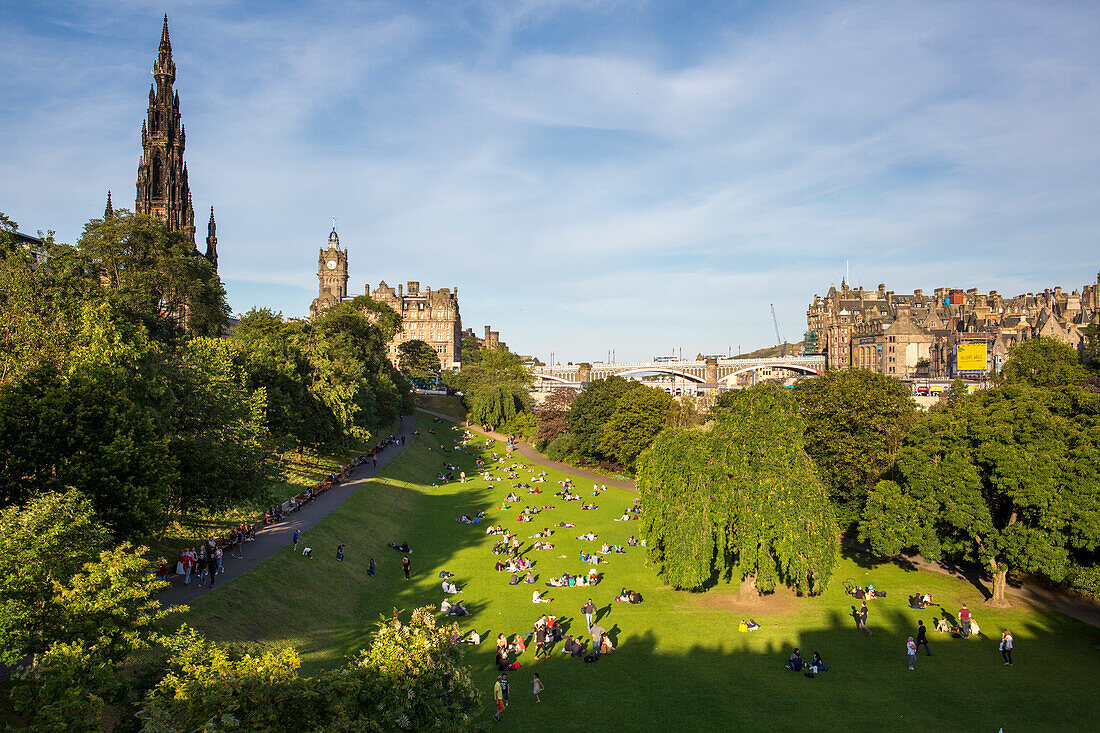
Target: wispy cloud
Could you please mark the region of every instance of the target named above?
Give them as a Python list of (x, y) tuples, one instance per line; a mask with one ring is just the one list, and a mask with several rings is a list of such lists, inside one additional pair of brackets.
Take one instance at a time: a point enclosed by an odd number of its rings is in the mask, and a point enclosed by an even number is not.
[[(1010, 3), (685, 4), (533, 1), (521, 3), (184, 3), (169, 9), (196, 207), (217, 206), (221, 260), (234, 309), (266, 304), (294, 315), (307, 311), (317, 255), (332, 215), (351, 254), (352, 285), (412, 279), (438, 287), (459, 286), (466, 325), (493, 324), (514, 348), (565, 359), (648, 357), (678, 345), (693, 354), (772, 342), (768, 304), (774, 302), (786, 337), (802, 334), (806, 302), (842, 277), (846, 260), (856, 280), (900, 290), (949, 284), (1011, 291), (1084, 284), (1097, 268), (1100, 56), (1094, 42), (1100, 11), (1087, 5)], [(0, 10), (0, 93), (17, 103), (0, 111), (0, 207), (30, 229), (53, 228), (72, 241), (111, 187), (122, 202), (132, 190), (146, 90), (159, 32), (159, 12), (141, 3), (65, 3)]]

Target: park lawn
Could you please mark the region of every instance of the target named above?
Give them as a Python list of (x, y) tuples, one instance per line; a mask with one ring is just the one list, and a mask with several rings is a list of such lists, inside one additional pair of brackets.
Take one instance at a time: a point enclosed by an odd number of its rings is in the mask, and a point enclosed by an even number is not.
[[(439, 571), (452, 571), (472, 616), (458, 620), (463, 632), (476, 627), (484, 642), (465, 655), (490, 709), (496, 634), (528, 631), (539, 612), (552, 612), (587, 640), (581, 606), (591, 595), (618, 650), (593, 665), (560, 655), (560, 644), (549, 659), (532, 661), (533, 648), (519, 658), (522, 668), (510, 674), (512, 704), (505, 716), (508, 724), (548, 730), (616, 729), (774, 730), (804, 727), (827, 731), (848, 727), (882, 730), (1070, 730), (1091, 728), (1100, 708), (1092, 671), (1100, 660), (1100, 631), (1054, 612), (1022, 603), (1008, 610), (986, 609), (976, 586), (941, 574), (910, 569), (847, 551), (826, 594), (803, 599), (784, 589), (748, 607), (738, 605), (736, 587), (722, 582), (706, 593), (679, 592), (660, 586), (640, 547), (598, 565), (603, 581), (595, 588), (548, 589), (542, 584), (549, 576), (586, 571), (577, 554), (606, 542), (624, 545), (640, 523), (614, 521), (637, 495), (614, 487), (596, 499), (596, 512), (553, 497), (562, 474), (551, 471), (538, 497), (517, 491), (523, 498), (556, 506), (529, 524), (513, 521), (523, 503), (499, 510), (512, 482), (476, 479), (435, 488), (435, 476), (445, 459), (474, 473), (472, 456), (440, 450), (452, 447), (450, 427), (422, 414), (417, 416), (420, 432), (380, 474), (302, 538), (316, 553), (312, 561), (284, 549), (255, 571), (200, 598), (182, 619), (216, 639), (256, 643), (261, 647), (296, 646), (307, 674), (340, 664), (366, 644), (381, 613), (441, 602)], [(479, 511), (524, 538), (560, 521), (575, 522), (576, 529), (554, 529), (555, 550), (532, 552), (539, 585), (507, 586), (507, 574), (493, 572), (495, 536), (484, 535), (487, 524), (457, 524), (459, 514)], [(916, 672), (908, 672), (905, 642), (920, 616), (931, 630), (939, 609), (907, 610), (907, 593), (928, 591), (953, 614), (967, 602), (983, 629), (983, 639), (961, 640), (930, 632), (933, 657), (920, 653)], [(842, 591), (846, 577), (888, 591), (888, 597), (870, 601), (871, 637), (857, 635), (851, 615), (854, 601)], [(794, 645), (808, 658), (817, 649), (831, 669), (811, 680), (783, 668)], [(1003, 667), (997, 647), (1000, 629), (1007, 625), (1016, 637), (1016, 667)], [(407, 539), (413, 549), (413, 581), (401, 578), (400, 556), (385, 545)], [(634, 606), (611, 600), (623, 586), (642, 592), (645, 602)], [(752, 616), (764, 627), (753, 634), (737, 634), (738, 619)], [(531, 672), (538, 671), (547, 689), (538, 705), (531, 694)], [(549, 592), (552, 604), (531, 605), (532, 587)], [(577, 481), (578, 494), (591, 501), (592, 482)], [(378, 563), (378, 576), (368, 579), (365, 566), (372, 555)], [(347, 560), (338, 564), (333, 553), (338, 543), (346, 544)], [(587, 530), (600, 535), (596, 543), (574, 539)], [(520, 471), (524, 483), (534, 474)]]
[(416, 394), (417, 406), (426, 410), (449, 416), (458, 421), (466, 421), (467, 413), (461, 397), (450, 395), (431, 395), (430, 394)]

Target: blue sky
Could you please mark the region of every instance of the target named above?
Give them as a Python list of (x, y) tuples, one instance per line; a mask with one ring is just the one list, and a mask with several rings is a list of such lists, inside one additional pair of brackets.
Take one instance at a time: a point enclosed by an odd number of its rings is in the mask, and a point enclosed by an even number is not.
[(316, 262), (333, 218), (349, 255), (352, 293), (385, 281), (459, 288), (464, 326), (493, 325), (514, 350), (560, 360), (645, 359), (681, 348), (684, 354), (746, 351), (775, 342), (768, 306), (774, 302), (784, 336), (797, 341), (805, 327), (805, 305), (850, 270), (853, 282), (905, 291), (940, 286), (975, 287), (1014, 294), (1056, 285), (1074, 289), (1095, 280), (1100, 258), (1100, 6), (1091, 3), (649, 2), (514, 0), (495, 2), (169, 2), (165, 7), (138, 0), (21, 3), (0, 0), (0, 208), (28, 231), (54, 229), (60, 241), (76, 241), (86, 220), (101, 214), (107, 188), (117, 204), (132, 207), (141, 130), (163, 11), (169, 18), (197, 221), (216, 206), (221, 270), (235, 312), (259, 305), (303, 316), (316, 292)]

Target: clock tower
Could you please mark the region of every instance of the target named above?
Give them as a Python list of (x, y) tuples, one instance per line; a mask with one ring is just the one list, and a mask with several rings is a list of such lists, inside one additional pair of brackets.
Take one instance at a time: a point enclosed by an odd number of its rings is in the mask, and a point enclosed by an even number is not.
[(340, 302), (347, 296), (348, 273), (347, 252), (341, 247), (334, 225), (328, 239), (327, 247), (319, 250), (318, 271), (318, 296), (310, 307), (311, 317), (315, 317), (323, 309), (335, 303)]

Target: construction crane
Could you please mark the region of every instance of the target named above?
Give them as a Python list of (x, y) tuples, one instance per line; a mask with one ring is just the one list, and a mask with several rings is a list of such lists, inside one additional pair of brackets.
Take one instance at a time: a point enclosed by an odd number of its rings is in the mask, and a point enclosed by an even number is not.
[(779, 347), (780, 349), (780, 357), (786, 357), (786, 345), (781, 335), (780, 330), (774, 308), (774, 304), (770, 304), (771, 308), (771, 313)]

